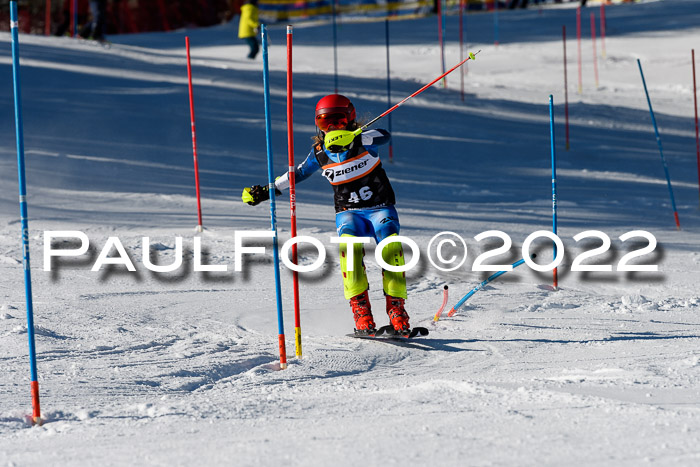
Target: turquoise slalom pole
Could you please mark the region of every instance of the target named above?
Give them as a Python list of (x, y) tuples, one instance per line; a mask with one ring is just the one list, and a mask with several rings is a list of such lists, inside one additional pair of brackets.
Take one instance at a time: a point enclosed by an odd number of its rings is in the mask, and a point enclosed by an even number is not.
[(41, 424), (41, 418), (35, 344), (35, 332), (33, 318), (33, 308), (30, 263), (29, 246), (28, 217), (24, 153), (23, 132), (23, 124), (21, 108), (21, 98), (19, 56), (18, 25), (17, 0), (10, 1), (11, 19), (12, 47), (15, 117), (18, 166), (19, 192), (20, 213), (21, 217), (23, 262), (27, 316), (27, 325), (30, 365), (30, 383), (33, 409), (32, 418), (32, 424)]
[[(453, 306), (448, 313), (447, 317), (452, 317), (456, 312), (468, 299), (482, 288), (487, 284), (508, 271), (504, 270), (503, 271), (499, 271), (490, 276), (485, 280), (475, 287)], [(517, 267), (525, 262), (525, 259), (522, 259), (512, 264), (512, 268)], [(536, 255), (533, 254), (533, 259)]]
[(678, 213), (673, 192), (669, 173), (666, 161), (663, 153), (661, 141), (656, 121), (644, 76), (640, 60), (638, 58), (637, 61), (641, 76), (650, 112), (652, 121), (654, 127), (656, 139), (659, 149), (666, 178), (676, 225), (678, 230), (680, 230), (680, 226)]
[(269, 85), (268, 48), (268, 43), (266, 25), (261, 23), (263, 67), (264, 100), (265, 106), (265, 120), (267, 151), (268, 175), (268, 182), (270, 203), (271, 229), (274, 233), (273, 240), (273, 252), (277, 306), (277, 311), (279, 338), (280, 368), (286, 370), (287, 364), (282, 305), (282, 300), (280, 274), (277, 230), (276, 221), (276, 209), (271, 134), (270, 94)]

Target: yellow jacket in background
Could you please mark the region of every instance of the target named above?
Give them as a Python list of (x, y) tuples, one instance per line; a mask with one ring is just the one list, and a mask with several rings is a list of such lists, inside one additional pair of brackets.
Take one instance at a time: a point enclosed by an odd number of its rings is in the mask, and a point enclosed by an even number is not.
[(258, 6), (249, 3), (241, 6), (241, 14), (239, 24), (238, 38), (244, 38), (257, 36), (256, 35), (255, 29), (259, 27), (258, 10)]

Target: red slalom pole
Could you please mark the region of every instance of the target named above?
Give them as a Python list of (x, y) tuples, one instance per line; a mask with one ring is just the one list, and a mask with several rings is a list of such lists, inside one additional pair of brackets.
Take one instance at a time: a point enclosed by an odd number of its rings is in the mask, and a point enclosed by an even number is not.
[(595, 16), (592, 12), (590, 16), (591, 26), (591, 31), (593, 51), (593, 61), (595, 80), (595, 84), (597, 90), (599, 87), (599, 79), (597, 61), (596, 35)]
[(194, 165), (196, 189), (198, 216), (198, 225), (196, 229), (197, 232), (202, 232), (203, 230), (202, 214), (200, 196), (200, 186), (198, 168), (198, 163), (196, 137), (195, 117), (193, 97), (192, 77), (190, 55), (190, 46), (189, 37), (186, 36), (187, 67), (188, 77), (189, 96), (190, 106), (191, 126), (193, 150)]
[(167, 10), (165, 6), (164, 0), (158, 0), (158, 6), (161, 16), (162, 26), (164, 30), (165, 31), (169, 31), (171, 30), (167, 17)]
[(696, 80), (695, 57), (694, 49), (692, 49), (692, 59), (693, 81), (694, 100), (695, 118), (696, 145), (697, 156), (698, 174), (699, 195), (700, 197), (700, 143), (698, 121), (698, 112), (697, 97)]
[[(293, 83), (292, 60), (293, 30), (292, 25), (287, 25), (287, 121), (288, 143), (288, 161), (289, 165), (288, 170), (290, 205), (291, 231), (291, 238), (297, 237), (296, 214), (295, 175), (294, 152), (293, 125)], [(293, 275), (294, 312), (295, 322), (295, 347), (297, 359), (302, 357), (302, 346), (300, 322), (299, 287), (298, 272), (294, 270)], [(297, 245), (295, 242), (291, 247), (292, 253), (292, 261), (294, 265), (298, 264)]]
[(602, 2), (600, 8), (600, 26), (601, 30), (602, 52), (602, 57), (606, 59), (606, 51), (605, 42), (606, 30), (605, 7), (605, 2)]
[(45, 35), (50, 37), (51, 33), (51, 0), (46, 0), (45, 22)]
[(581, 7), (578, 7), (576, 11), (577, 34), (578, 56), (578, 93), (582, 95), (582, 64), (581, 41)]
[(70, 18), (71, 37), (76, 37), (77, 33), (76, 31), (77, 29), (77, 23), (76, 19), (77, 15), (77, 0), (71, 0), (70, 3), (70, 14), (71, 20)]
[(568, 152), (570, 147), (569, 138), (569, 122), (568, 99), (568, 91), (567, 68), (567, 63), (566, 40), (566, 28), (564, 24), (562, 28), (563, 36), (563, 50), (564, 72), (564, 82), (565, 104), (565, 127), (566, 143), (565, 147)]

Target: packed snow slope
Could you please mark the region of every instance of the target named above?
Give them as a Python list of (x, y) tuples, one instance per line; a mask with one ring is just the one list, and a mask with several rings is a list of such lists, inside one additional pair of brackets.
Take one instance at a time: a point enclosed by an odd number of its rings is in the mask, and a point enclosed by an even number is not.
[[(329, 256), (318, 271), (301, 274), (300, 299), (303, 358), (295, 358), (291, 271), (282, 265), (282, 294), (289, 368), (280, 371), (272, 241), (260, 240), (267, 253), (246, 258), (242, 272), (235, 272), (235, 233), (270, 229), (269, 204), (251, 207), (240, 201), (241, 188), (268, 180), (261, 60), (247, 60), (234, 23), (208, 29), (112, 37), (111, 49), (63, 38), (19, 36), (36, 343), (43, 426), (30, 427), (31, 400), (18, 199), (10, 34), (0, 33), (0, 187), (0, 465), (394, 465), (697, 465), (700, 460), (700, 219), (696, 157), (691, 50), (700, 48), (700, 2), (672, 0), (608, 6), (605, 43), (597, 37), (599, 86), (595, 82), (589, 14), (600, 15), (597, 3), (583, 10), (582, 89), (579, 94), (575, 10), (571, 5), (499, 12), (499, 46), (495, 46), (492, 13), (467, 14), (465, 21), (466, 50), (482, 52), (464, 71), (464, 102), (460, 97), (460, 70), (376, 123), (393, 131), (393, 163), (385, 147), (380, 154), (397, 195), (402, 231), (420, 246), (421, 262), (407, 274), (409, 295), (406, 305), (413, 324), (430, 327), (430, 336), (406, 343), (354, 340), (352, 315), (342, 293), (330, 186), (318, 174), (297, 187), (299, 233), (323, 242)], [(511, 236), (512, 248), (486, 260), (485, 264), (510, 264), (522, 256), (521, 246), (530, 233), (553, 228), (548, 96), (555, 102), (559, 234), (566, 252), (559, 268), (559, 290), (552, 290), (552, 274), (521, 265), (477, 292), (453, 317), (431, 322), (448, 284), (451, 305), (492, 273), (472, 270), (479, 254), (503, 245), (498, 237), (475, 241), (479, 233), (497, 229)], [(338, 31), (338, 90), (352, 99), (365, 122), (387, 109), (385, 23), (340, 23)], [(334, 89), (332, 31), (329, 23), (294, 26), (294, 141), (296, 162), (307, 156), (316, 101)], [(441, 74), (436, 17), (389, 22), (392, 104)], [(285, 24), (269, 26), (273, 172), (287, 171)], [(203, 216), (203, 263), (227, 268), (225, 272), (196, 272), (193, 253), (197, 222), (184, 38), (190, 36)], [(442, 273), (428, 261), (430, 239), (444, 230), (464, 237), (469, 259), (456, 271)], [(43, 262), (45, 231), (83, 231), (91, 243), (86, 255)], [(683, 230), (676, 230), (669, 194), (636, 59), (643, 65)], [(649, 242), (640, 236), (623, 242), (619, 236), (638, 229), (651, 233), (659, 244), (629, 264), (658, 264), (657, 272), (618, 271), (621, 258)], [(575, 241), (573, 236), (593, 229), (611, 238), (610, 249), (582, 263), (612, 266), (608, 272), (571, 272), (576, 257), (603, 244), (596, 236)], [(90, 271), (111, 236), (123, 244), (137, 271), (116, 264)], [(386, 325), (380, 271), (368, 244), (366, 262), (376, 321)], [(174, 273), (154, 273), (145, 266), (141, 237), (150, 237), (150, 259), (161, 266), (174, 263), (182, 237), (185, 260)], [(447, 17), (446, 66), (459, 62), (458, 17)], [(567, 33), (570, 150), (566, 151), (562, 25)], [(290, 238), (288, 196), (277, 198), (280, 241)], [(542, 237), (531, 245), (540, 265), (552, 260), (551, 241)], [(318, 253), (304, 245), (299, 261), (311, 265)], [(54, 248), (78, 248), (77, 239), (56, 239)], [(449, 245), (442, 252), (445, 259), (462, 253)]]

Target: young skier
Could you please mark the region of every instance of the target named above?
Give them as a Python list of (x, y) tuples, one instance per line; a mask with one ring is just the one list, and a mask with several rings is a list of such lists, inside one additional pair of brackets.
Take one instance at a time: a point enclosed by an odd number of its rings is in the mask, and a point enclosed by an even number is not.
[[(390, 236), (399, 234), (400, 228), (393, 189), (379, 159), (377, 146), (388, 143), (391, 137), (385, 129), (365, 130), (346, 147), (331, 146), (325, 148), (324, 137), (327, 132), (338, 130), (355, 130), (359, 127), (354, 106), (347, 97), (337, 94), (331, 94), (320, 99), (316, 105), (315, 120), (318, 132), (307, 158), (295, 168), (295, 182), (301, 182), (318, 170), (333, 185), (337, 232), (340, 237), (373, 237), (377, 243)], [(348, 270), (348, 244), (343, 242), (340, 246), (340, 262), (343, 278), (345, 299), (349, 299), (354, 316), (356, 334), (374, 335), (376, 329), (368, 294), (369, 286), (363, 261), (364, 251), (362, 244), (350, 244), (352, 249), (352, 271)], [(405, 273), (382, 270), (383, 288), (386, 301), (386, 311), (395, 330), (403, 334), (410, 332), (409, 317), (404, 308), (404, 302), (407, 297)], [(243, 189), (243, 202), (254, 206), (269, 199), (269, 187), (257, 185)], [(383, 260), (389, 265), (404, 266), (403, 250), (400, 242), (392, 242), (385, 247), (382, 254)], [(275, 181), (276, 194), (289, 187), (288, 172)]]

